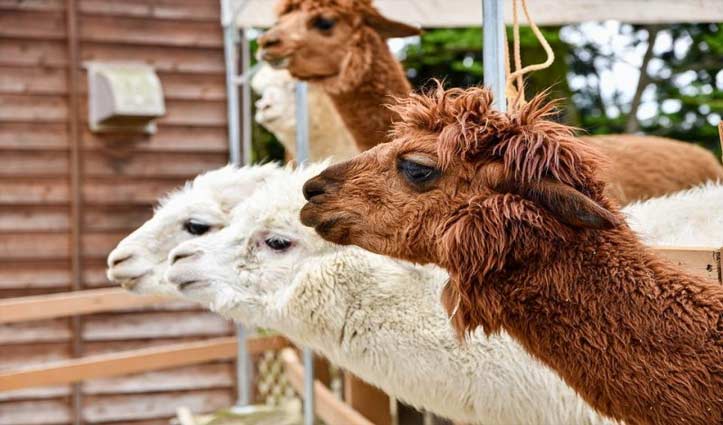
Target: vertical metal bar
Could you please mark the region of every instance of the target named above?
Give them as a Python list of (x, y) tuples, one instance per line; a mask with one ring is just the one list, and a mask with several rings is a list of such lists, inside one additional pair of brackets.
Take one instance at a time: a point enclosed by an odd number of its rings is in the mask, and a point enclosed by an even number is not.
[[(308, 87), (306, 82), (297, 82), (295, 95), (296, 117), (296, 158), (299, 163), (303, 163), (309, 159), (309, 127), (308, 104)], [(312, 350), (305, 348), (303, 352), (304, 370), (304, 425), (313, 425), (315, 417), (314, 412), (314, 367), (313, 354)]]
[[(75, 291), (82, 288), (82, 247), (81, 243), (82, 223), (81, 213), (82, 201), (81, 189), (82, 157), (80, 135), (80, 127), (79, 68), (80, 64), (77, 5), (76, 0), (66, 0), (67, 39), (68, 59), (68, 127), (70, 146), (69, 158), (70, 162), (70, 185), (71, 203), (70, 208), (71, 214), (70, 221), (71, 289)], [(72, 338), (72, 357), (78, 357), (82, 356), (81, 316), (73, 316), (71, 320)], [(83, 421), (82, 412), (82, 392), (80, 383), (72, 384), (73, 425), (82, 425)]]
[(240, 139), (240, 124), (238, 88), (234, 82), (238, 74), (237, 64), (235, 24), (229, 16), (231, 12), (230, 0), (221, 0), (221, 20), (223, 28), (225, 67), (228, 129), (229, 155), (230, 162), (234, 164), (241, 164)]
[(507, 108), (507, 104), (505, 96), (505, 90), (506, 78), (504, 66), (504, 50), (506, 47), (504, 43), (504, 33), (505, 29), (504, 18), (504, 4), (503, 0), (482, 0), (483, 18), (483, 32), (484, 36), (483, 45), (483, 60), (484, 84), (491, 89), (494, 97), (495, 106), (500, 110), (504, 112)]
[[(242, 161), (240, 137), (241, 129), (238, 88), (236, 80), (239, 73), (237, 58), (236, 28), (230, 0), (221, 0), (221, 22), (223, 27), (227, 107), (229, 155), (229, 162), (236, 165), (240, 165)], [(253, 366), (252, 361), (246, 347), (247, 331), (243, 324), (236, 323), (237, 353), (236, 373), (237, 377), (237, 406), (246, 406), (251, 403)], [(244, 110), (244, 118), (243, 122), (245, 127), (250, 127), (250, 107)], [(251, 162), (250, 148), (244, 152), (243, 159), (245, 163)], [(250, 59), (246, 57), (243, 64), (244, 68)], [(243, 147), (246, 148), (246, 140)]]
[[(248, 166), (252, 161), (252, 122), (251, 98), (250, 75), (242, 86), (242, 114), (243, 118), (242, 123), (242, 143), (243, 163)], [(247, 38), (247, 29), (241, 29), (241, 62), (242, 72), (247, 73), (251, 68), (250, 40)]]

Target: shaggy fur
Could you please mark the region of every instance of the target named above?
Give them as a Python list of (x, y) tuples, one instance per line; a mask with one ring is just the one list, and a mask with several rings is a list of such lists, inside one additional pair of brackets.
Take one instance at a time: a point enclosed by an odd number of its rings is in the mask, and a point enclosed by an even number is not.
[[(331, 242), (357, 245), (374, 252), (423, 263), (430, 262), (445, 267), (451, 275), (442, 298), (460, 335), (482, 326), (488, 335), (505, 329), (530, 352), (556, 371), (592, 405), (605, 414), (632, 424), (706, 424), (723, 422), (723, 289), (719, 284), (694, 277), (661, 260), (639, 242), (613, 203), (603, 193), (604, 184), (597, 177), (600, 159), (594, 150), (574, 138), (571, 129), (547, 119), (552, 109), (538, 97), (520, 110), (506, 115), (492, 110), (487, 89), (439, 90), (426, 96), (414, 96), (395, 109), (402, 117), (395, 129), (395, 140), (375, 148), (346, 163), (334, 165), (304, 185), (308, 203), (301, 212), (302, 221)], [(432, 166), (422, 183), (411, 178), (402, 165), (410, 163)]]
[[(386, 140), (391, 123), (398, 117), (383, 105), (392, 101), (392, 97), (405, 97), (411, 92), (411, 87), (399, 62), (394, 58), (386, 44), (386, 38), (415, 35), (419, 33), (418, 29), (386, 19), (374, 8), (369, 0), (283, 0), (277, 8), (279, 18), (277, 24), (259, 39), (260, 57), (277, 66), (285, 66), (294, 77), (322, 87), (330, 96), (346, 126), (354, 137), (358, 147), (362, 151)], [(313, 22), (320, 17), (335, 21), (335, 28), (325, 31), (314, 28)]]
[(623, 212), (631, 228), (637, 232), (642, 241), (649, 245), (687, 247), (711, 247), (715, 248), (723, 246), (723, 183), (710, 183), (664, 197), (651, 199), (647, 201), (634, 203), (625, 207)]
[(231, 165), (200, 175), (180, 189), (166, 196), (155, 210), (153, 217), (132, 233), (123, 239), (109, 255), (107, 261), (107, 276), (110, 281), (136, 293), (175, 294), (175, 289), (169, 285), (159, 285), (168, 265), (167, 256), (170, 250), (182, 242), (195, 237), (184, 229), (184, 224), (192, 220), (196, 223), (208, 226), (209, 233), (227, 226), (232, 208), (247, 197), (270, 177), (281, 173), (281, 168), (274, 163), (261, 166), (250, 166), (239, 169)]
[[(289, 158), (294, 158), (296, 149), (296, 124), (295, 81), (286, 70), (275, 70), (265, 64), (254, 76), (251, 83), (252, 87), (261, 97), (256, 103), (256, 109), (255, 120), (271, 132), (283, 144)], [(309, 88), (308, 104), (309, 112), (309, 159), (314, 160), (320, 160), (330, 158), (334, 161), (339, 161), (349, 159), (359, 152), (352, 136), (346, 128), (328, 96), (322, 89), (312, 84)]]
[[(614, 423), (598, 415), (552, 372), (532, 358), (505, 333), (488, 338), (481, 332), (473, 332), (468, 346), (459, 346), (438, 299), (448, 275), (436, 267), (415, 267), (354, 248), (340, 249), (326, 242), (300, 223), (297, 218), (303, 202), (300, 188), (305, 180), (321, 171), (322, 167), (314, 166), (274, 179), (236, 208), (229, 228), (179, 245), (170, 255), (176, 261), (168, 271), (168, 280), (183, 287), (183, 295), (235, 320), (278, 330), (298, 344), (310, 347), (393, 396), (421, 409), (467, 424), (510, 424), (565, 425)], [(266, 240), (287, 240), (291, 245), (277, 252), (266, 245)]]

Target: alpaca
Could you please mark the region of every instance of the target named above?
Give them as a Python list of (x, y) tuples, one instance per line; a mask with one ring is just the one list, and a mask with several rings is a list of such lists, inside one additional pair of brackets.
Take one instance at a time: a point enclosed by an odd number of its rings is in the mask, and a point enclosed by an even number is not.
[[(387, 104), (406, 98), (412, 90), (401, 65), (389, 50), (385, 42), (385, 38), (410, 36), (420, 34), (418, 29), (385, 18), (373, 7), (370, 0), (281, 0), (277, 7), (278, 23), (259, 39), (259, 56), (274, 66), (285, 68), (296, 78), (321, 87), (327, 93), (362, 152), (389, 139), (388, 134), (393, 124), (399, 117)], [(702, 148), (691, 144), (657, 137), (623, 135), (582, 137), (581, 139), (599, 148), (609, 159), (609, 166), (601, 170), (603, 180), (609, 183), (609, 194), (622, 205), (638, 200), (643, 200), (688, 188), (708, 180), (723, 179), (723, 169), (714, 155)]]
[(322, 170), (323, 166), (314, 165), (273, 179), (234, 209), (230, 226), (221, 231), (182, 243), (171, 252), (167, 277), (184, 296), (234, 320), (276, 330), (297, 344), (309, 347), (393, 396), (414, 406), (457, 421), (479, 424), (611, 424), (587, 405), (551, 371), (534, 360), (505, 333), (489, 338), (477, 331), (466, 348), (456, 344), (455, 335), (438, 300), (447, 275), (438, 267), (417, 267), (373, 254), (354, 247), (340, 248), (326, 242), (300, 223), (297, 217), (303, 204), (301, 188), (304, 181)]
[(420, 29), (384, 18), (371, 4), (371, 0), (282, 0), (277, 6), (278, 22), (259, 38), (259, 57), (275, 67), (287, 68), (293, 77), (320, 87), (329, 95), (336, 109), (355, 140), (359, 150), (364, 151), (385, 140), (391, 123), (397, 117), (383, 105), (391, 102), (393, 97), (406, 97), (413, 91), (400, 64), (389, 50), (385, 39), (392, 37), (406, 37), (420, 34)]
[(645, 244), (657, 246), (693, 247), (712, 247), (717, 248), (723, 246), (723, 182), (715, 183), (710, 183), (663, 197), (655, 198), (642, 202), (637, 202), (626, 206), (622, 211), (628, 223)]
[(491, 92), (483, 88), (445, 90), (440, 86), (430, 94), (413, 96), (394, 108), (401, 118), (395, 125), (393, 141), (373, 148), (352, 160), (332, 166), (303, 185), (307, 202), (300, 214), (303, 224), (313, 227), (324, 239), (419, 263), (432, 263), (446, 268), (450, 277), (441, 297), (460, 338), (480, 326), (488, 336), (505, 330), (530, 353), (554, 370), (589, 403), (605, 415), (632, 424), (706, 424), (723, 423), (723, 286), (686, 273), (659, 257), (640, 243), (616, 206), (603, 193), (604, 183), (596, 177), (600, 155), (573, 137), (572, 129), (548, 119), (554, 106), (536, 98), (527, 105), (507, 114), (493, 110)]
[(184, 241), (225, 227), (228, 221), (231, 209), (248, 196), (266, 180), (281, 172), (281, 168), (274, 163), (260, 166), (251, 166), (240, 168), (231, 165), (200, 175), (180, 189), (168, 195), (161, 201), (152, 218), (120, 242), (107, 258), (107, 276), (110, 281), (120, 285), (129, 290), (140, 294), (149, 293), (164, 295), (176, 295), (175, 288), (169, 285), (160, 284), (167, 267), (167, 256), (171, 249)]
[[(276, 70), (264, 64), (254, 76), (251, 82), (252, 89), (262, 97), (256, 102), (255, 120), (271, 132), (283, 145), (289, 157), (293, 158), (296, 148), (296, 124), (295, 81), (286, 70)], [(308, 159), (319, 160), (330, 158), (334, 161), (339, 161), (349, 159), (358, 153), (354, 140), (344, 125), (329, 98), (318, 86), (310, 85), (308, 94), (310, 151)]]

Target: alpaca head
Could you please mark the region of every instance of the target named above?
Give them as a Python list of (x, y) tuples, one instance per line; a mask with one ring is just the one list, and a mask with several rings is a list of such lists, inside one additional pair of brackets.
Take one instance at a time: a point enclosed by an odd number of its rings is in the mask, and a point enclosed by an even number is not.
[(322, 237), (336, 243), (357, 245), (374, 252), (422, 263), (431, 262), (447, 268), (451, 276), (445, 295), (459, 308), (462, 318), (474, 307), (472, 300), (486, 275), (514, 267), (523, 259), (545, 254), (554, 248), (555, 241), (572, 238), (576, 232), (608, 228), (617, 224), (619, 217), (606, 209), (608, 203), (602, 194), (603, 184), (594, 177), (598, 161), (596, 155), (574, 138), (571, 129), (548, 119), (553, 107), (539, 97), (513, 113), (505, 114), (493, 110), (491, 92), (483, 88), (445, 90), (440, 87), (426, 95), (415, 95), (394, 107), (400, 118), (393, 131), (393, 141), (380, 145), (349, 161), (332, 166), (305, 184), (304, 193), (308, 201), (301, 213), (302, 222), (315, 228)]
[(295, 274), (313, 256), (333, 251), (334, 247), (298, 221), (299, 211), (304, 202), (301, 189), (305, 180), (319, 173), (329, 163), (320, 163), (292, 171), (287, 170), (271, 179), (260, 189), (233, 210), (230, 225), (221, 231), (182, 243), (169, 254), (170, 267), (166, 276), (168, 282), (176, 286), (183, 296), (199, 302), (220, 313), (232, 315), (234, 319), (262, 324), (265, 305), (281, 301), (283, 291), (290, 285)]
[(163, 282), (163, 276), (168, 264), (167, 257), (172, 248), (185, 241), (221, 229), (228, 224), (231, 210), (234, 206), (247, 197), (264, 181), (281, 170), (275, 163), (266, 165), (246, 167), (239, 169), (233, 166), (228, 166), (202, 174), (179, 190), (169, 195), (160, 203), (152, 218), (120, 242), (116, 248), (109, 254), (107, 261), (107, 276), (109, 280), (133, 292), (149, 294), (175, 294), (175, 288)]
[(370, 0), (282, 0), (277, 8), (278, 19), (275, 25), (259, 38), (259, 57), (276, 67), (285, 68), (297, 79), (310, 81), (321, 84), (330, 91), (342, 91), (358, 86), (373, 60), (373, 46), (383, 42), (386, 38), (411, 36), (421, 33), (417, 28), (385, 18), (372, 5)]
[(255, 121), (264, 126), (276, 130), (294, 132), (296, 127), (295, 116), (295, 81), (287, 71), (274, 69), (267, 65), (263, 65), (250, 81), (253, 89), (260, 97), (255, 104), (256, 108)]

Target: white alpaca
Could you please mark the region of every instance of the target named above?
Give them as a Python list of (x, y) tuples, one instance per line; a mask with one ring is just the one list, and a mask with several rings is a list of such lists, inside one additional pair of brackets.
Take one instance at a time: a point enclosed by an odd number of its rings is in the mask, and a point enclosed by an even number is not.
[(312, 229), (302, 226), (297, 217), (304, 201), (301, 191), (302, 183), (324, 167), (313, 166), (274, 179), (236, 208), (229, 228), (182, 244), (171, 252), (167, 277), (183, 294), (230, 318), (275, 329), (299, 344), (315, 349), (337, 364), (411, 405), (457, 421), (485, 424), (597, 424), (614, 422), (600, 417), (550, 370), (532, 358), (507, 335), (487, 338), (479, 331), (463, 346), (457, 341), (439, 301), (439, 294), (447, 278), (445, 272), (435, 267), (419, 267), (369, 253), (354, 247), (340, 248), (323, 241)]
[(180, 189), (170, 194), (160, 202), (151, 219), (121, 241), (109, 255), (107, 261), (107, 276), (109, 280), (137, 293), (146, 293), (176, 295), (175, 288), (164, 283), (163, 276), (168, 265), (167, 258), (169, 251), (182, 242), (206, 233), (221, 229), (229, 223), (231, 209), (247, 197), (270, 177), (282, 173), (281, 168), (275, 164), (267, 164), (262, 166), (240, 167), (228, 166), (200, 175)]
[[(286, 70), (276, 70), (264, 64), (254, 76), (251, 83), (253, 90), (262, 97), (256, 103), (256, 109), (255, 120), (271, 132), (282, 144), (292, 158), (296, 150), (296, 128), (295, 81)], [(349, 159), (359, 153), (353, 138), (346, 128), (328, 96), (319, 88), (314, 85), (308, 85), (308, 94), (310, 153), (310, 160), (318, 160), (330, 158), (334, 161), (341, 161)]]
[(623, 210), (631, 227), (637, 232), (646, 244), (659, 246), (702, 247), (723, 247), (723, 182), (710, 182), (690, 189), (626, 206)]

